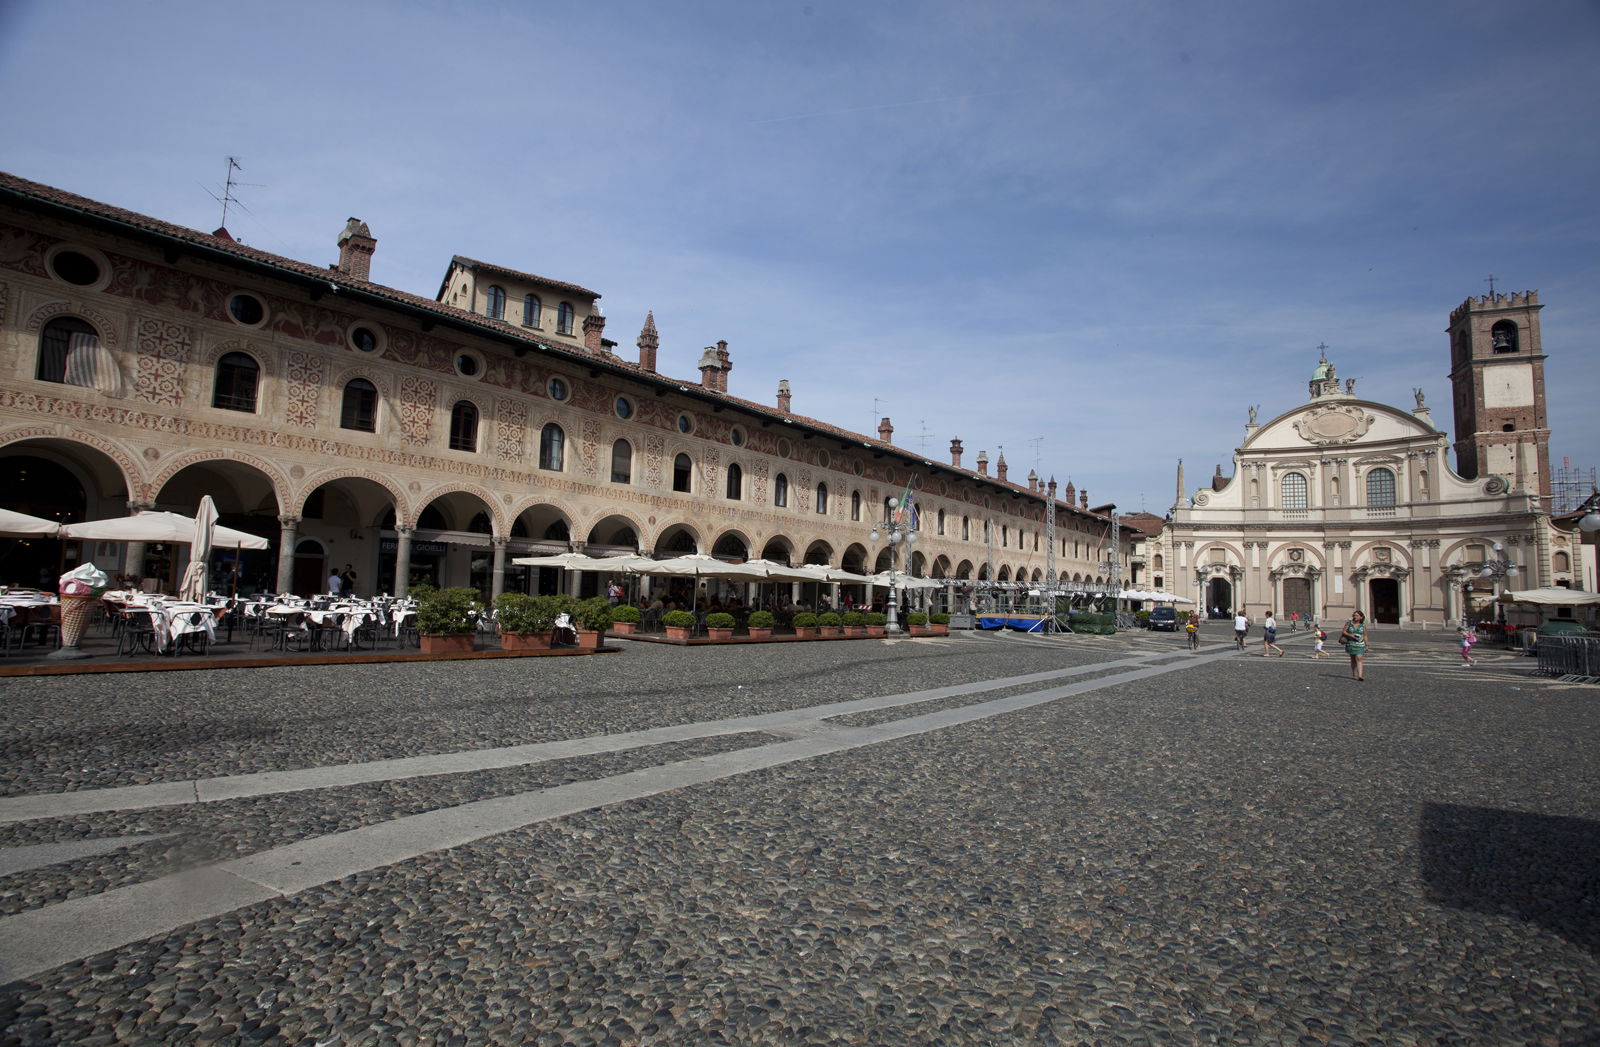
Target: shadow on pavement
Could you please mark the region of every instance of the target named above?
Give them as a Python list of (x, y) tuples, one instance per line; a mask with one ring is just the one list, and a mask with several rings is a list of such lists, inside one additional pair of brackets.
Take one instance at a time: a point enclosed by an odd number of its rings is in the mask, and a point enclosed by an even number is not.
[(1449, 907), (1526, 920), (1592, 952), (1600, 952), (1600, 822), (1581, 818), (1539, 815), (1500, 809), (1431, 803), (1424, 806), (1419, 827), (1420, 869), (1430, 901)]

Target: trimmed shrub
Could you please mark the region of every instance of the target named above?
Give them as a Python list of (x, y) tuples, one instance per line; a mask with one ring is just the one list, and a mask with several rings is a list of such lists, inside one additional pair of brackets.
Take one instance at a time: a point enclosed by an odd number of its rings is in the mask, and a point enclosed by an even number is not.
[(612, 622), (625, 623), (637, 623), (641, 621), (641, 612), (639, 608), (630, 604), (620, 604), (612, 608)]
[(814, 628), (818, 626), (818, 616), (811, 612), (799, 612), (794, 615), (792, 621), (793, 628)]
[(603, 631), (609, 627), (613, 620), (613, 610), (607, 597), (597, 596), (579, 601), (573, 617), (579, 628), (588, 631)]
[(920, 612), (913, 612), (906, 617), (906, 624), (912, 626), (924, 626), (928, 624), (928, 616)]
[(747, 626), (751, 628), (773, 628), (775, 620), (773, 614), (765, 610), (755, 610), (748, 615)]
[(939, 625), (949, 625), (950, 621), (950, 614), (943, 612), (936, 612), (928, 616), (930, 624)]
[(841, 625), (852, 627), (865, 625), (865, 621), (863, 612), (853, 610), (844, 612), (841, 616)]
[(705, 624), (707, 628), (726, 628), (731, 629), (735, 623), (733, 616), (726, 612), (712, 612), (705, 617)]
[(528, 634), (550, 631), (554, 622), (554, 616), (542, 598), (519, 592), (504, 592), (495, 600), (495, 615), (503, 633)]
[(691, 628), (695, 625), (695, 617), (691, 612), (683, 610), (667, 611), (663, 618), (664, 626)]
[(472, 588), (456, 587), (442, 590), (428, 589), (419, 596), (416, 621), (419, 634), (426, 635), (467, 633), (473, 631), (476, 617), (481, 609), (478, 592)]
[(867, 612), (862, 612), (863, 624), (870, 626), (886, 626), (888, 617), (884, 612), (869, 611)]
[(840, 614), (831, 611), (821, 613), (817, 617), (817, 625), (825, 627), (836, 627), (842, 625)]

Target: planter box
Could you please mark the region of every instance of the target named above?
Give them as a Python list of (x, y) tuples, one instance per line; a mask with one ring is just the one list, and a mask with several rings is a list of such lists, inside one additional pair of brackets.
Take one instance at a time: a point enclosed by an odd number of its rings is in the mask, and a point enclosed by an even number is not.
[(818, 636), (818, 627), (794, 627), (795, 636), (799, 639), (812, 639)]
[(750, 639), (767, 639), (771, 637), (772, 633), (772, 628), (750, 627), (747, 631)]
[(601, 645), (604, 631), (579, 629), (577, 647), (588, 649), (598, 649)]
[(466, 653), (474, 650), (474, 635), (470, 633), (458, 633), (456, 634), (424, 634), (419, 637), (420, 650), (424, 653)]
[(867, 627), (863, 626), (842, 626), (843, 634), (847, 636), (861, 637), (867, 635)]
[(724, 628), (715, 628), (707, 627), (707, 637), (715, 641), (727, 641), (731, 640), (733, 633), (732, 627)]
[(613, 622), (608, 631), (617, 635), (629, 635), (634, 633), (639, 623), (631, 622)]
[(927, 636), (932, 635), (932, 627), (927, 625), (913, 625), (908, 627), (908, 632), (914, 636)]
[(692, 631), (692, 627), (684, 626), (664, 626), (666, 634), (669, 639), (684, 640), (688, 640)]
[(932, 635), (939, 636), (946, 636), (949, 632), (949, 624), (931, 624), (929, 627)]
[(536, 633), (501, 633), (501, 649), (518, 651), (539, 650), (548, 650), (551, 645), (551, 634), (547, 632)]
[(870, 637), (884, 637), (886, 634), (886, 626), (865, 626), (866, 635)]
[(834, 636), (834, 637), (842, 635), (843, 626), (819, 626), (818, 629), (820, 635), (824, 637)]

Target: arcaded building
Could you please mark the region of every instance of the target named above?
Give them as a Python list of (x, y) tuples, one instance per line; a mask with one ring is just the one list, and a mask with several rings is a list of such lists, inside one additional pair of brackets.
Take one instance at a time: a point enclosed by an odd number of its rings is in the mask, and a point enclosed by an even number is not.
[[(1057, 499), (1053, 481), (1010, 482), (1002, 457), (991, 476), (984, 453), (966, 467), (959, 438), (939, 463), (895, 445), (890, 421), (864, 436), (793, 411), (805, 391), (782, 383), (764, 404), (731, 393), (734, 351), (724, 342), (683, 352), (699, 376), (674, 378), (658, 369), (663, 342), (650, 315), (623, 359), (592, 289), (460, 256), (449, 259), (435, 299), (411, 294), (373, 281), (377, 238), (360, 220), (330, 224), (330, 265), (296, 261), (235, 242), (225, 231), (202, 233), (4, 174), (0, 178), (0, 506), (65, 521), (111, 517), (149, 506), (189, 513), (210, 494), (225, 524), (269, 538), (272, 550), (238, 556), (242, 587), (306, 593), (322, 590), (329, 570), (356, 569), (359, 593), (403, 592), (415, 582), (473, 586), (489, 596), (505, 589), (549, 589), (560, 580), (511, 565), (513, 557), (562, 551), (684, 553), (822, 564), (868, 574), (889, 567), (889, 545), (868, 538), (888, 499), (912, 487), (920, 521), (913, 573), (950, 579), (1043, 580), (1051, 568), (1065, 580), (1103, 581), (1112, 536), (1108, 519), (1088, 511), (1086, 494)], [(3, 540), (0, 581), (35, 583), (86, 556), (107, 570), (174, 587), (185, 565), (185, 548)], [(1055, 556), (1046, 537), (1048, 503), (1055, 502)]]
[(1229, 477), (1219, 468), (1210, 485), (1187, 495), (1180, 463), (1177, 500), (1164, 531), (1149, 545), (1150, 570), (1210, 610), (1342, 617), (1359, 608), (1375, 621), (1440, 623), (1494, 616), (1491, 602), (1500, 591), (1552, 585), (1582, 587), (1582, 546), (1550, 524), (1550, 469), (1538, 293), (1530, 292), (1469, 298), (1450, 314), (1448, 332), (1455, 439), (1436, 426), (1421, 389), (1414, 392), (1415, 406), (1402, 408), (1363, 399), (1324, 356), (1312, 372), (1307, 402), (1263, 422), (1252, 409)]

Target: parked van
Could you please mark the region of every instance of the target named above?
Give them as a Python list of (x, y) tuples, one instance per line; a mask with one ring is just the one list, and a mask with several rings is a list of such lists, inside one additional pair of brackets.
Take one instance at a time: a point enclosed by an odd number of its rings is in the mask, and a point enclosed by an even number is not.
[(1149, 613), (1148, 622), (1148, 628), (1152, 630), (1176, 631), (1178, 619), (1176, 609), (1171, 606), (1161, 606), (1155, 608)]

